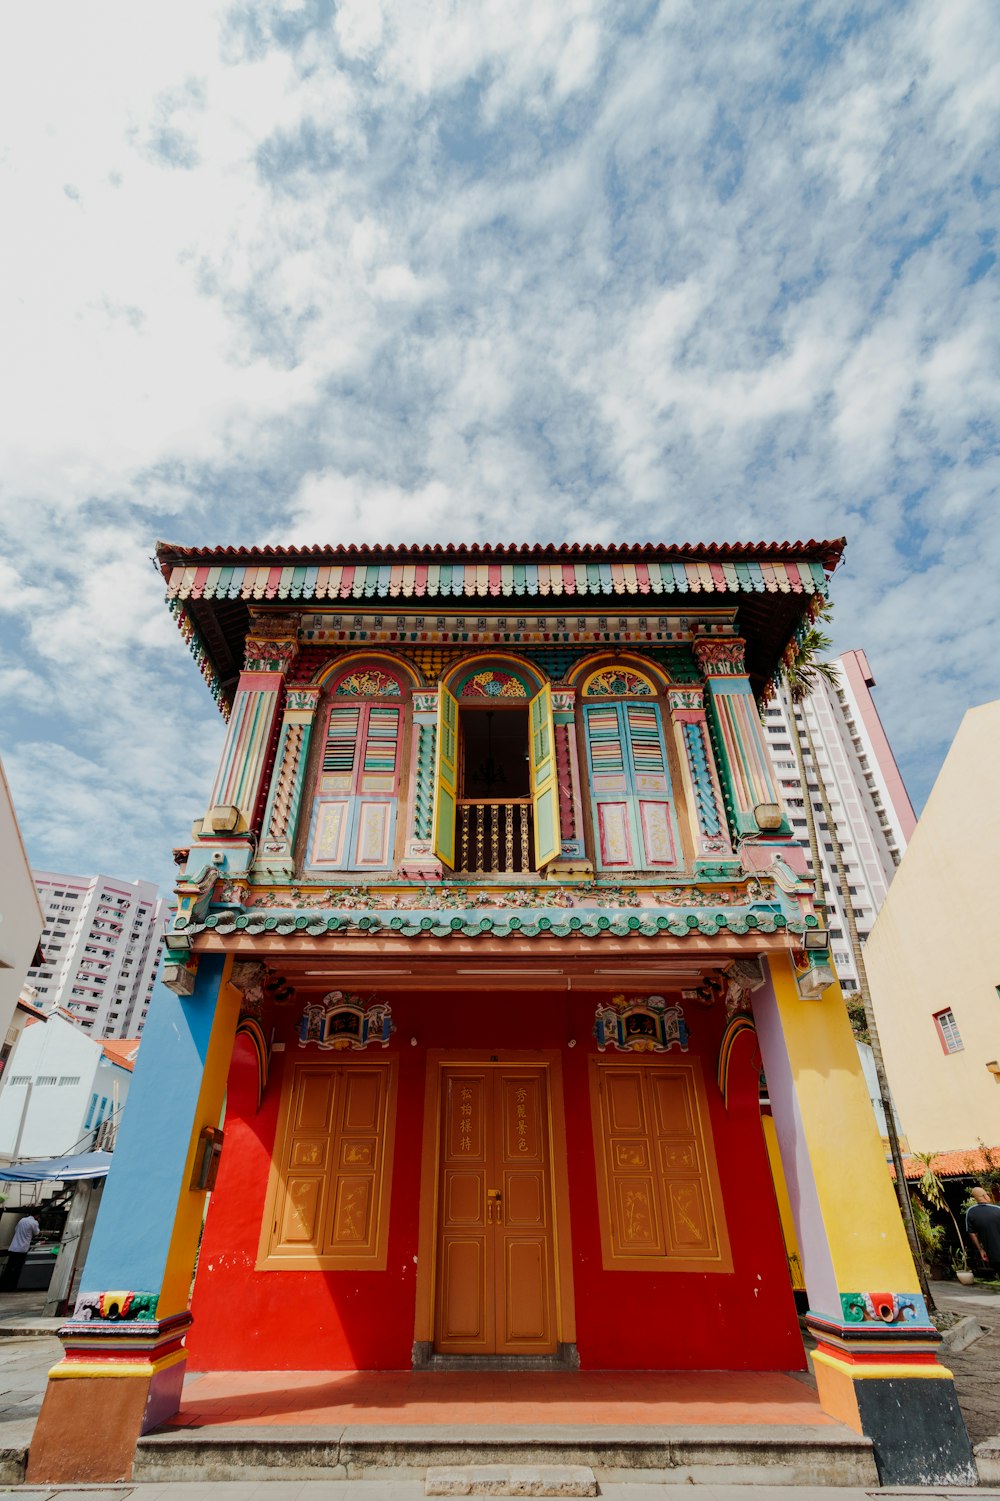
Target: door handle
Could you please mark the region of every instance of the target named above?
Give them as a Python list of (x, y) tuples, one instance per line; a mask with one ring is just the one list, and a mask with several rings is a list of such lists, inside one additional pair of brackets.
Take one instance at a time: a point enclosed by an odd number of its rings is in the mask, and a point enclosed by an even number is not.
[(488, 1223), (494, 1223), (494, 1209), (496, 1213), (496, 1223), (502, 1223), (502, 1197), (500, 1189), (487, 1189), (486, 1194), (487, 1198), (488, 1218)]

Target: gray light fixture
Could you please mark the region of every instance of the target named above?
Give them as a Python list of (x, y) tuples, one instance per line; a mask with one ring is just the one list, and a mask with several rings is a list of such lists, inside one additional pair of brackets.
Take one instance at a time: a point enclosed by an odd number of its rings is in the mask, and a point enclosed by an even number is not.
[(765, 832), (772, 832), (780, 829), (783, 822), (783, 812), (780, 804), (774, 803), (762, 803), (755, 806), (754, 811), (754, 817), (759, 830)]

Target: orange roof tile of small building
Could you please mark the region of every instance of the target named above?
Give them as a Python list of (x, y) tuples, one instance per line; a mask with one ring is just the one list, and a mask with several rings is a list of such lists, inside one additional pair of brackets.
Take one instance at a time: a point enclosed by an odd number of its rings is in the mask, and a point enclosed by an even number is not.
[[(972, 1176), (978, 1172), (986, 1170), (990, 1165), (982, 1148), (968, 1148), (937, 1153), (932, 1158), (933, 1171), (941, 1178)], [(904, 1175), (908, 1181), (919, 1180), (926, 1170), (923, 1163), (908, 1156), (904, 1158)], [(1000, 1146), (986, 1148), (986, 1152), (996, 1161), (1000, 1161)], [(890, 1170), (895, 1177), (895, 1169), (890, 1164)]]
[(135, 1060), (139, 1046), (140, 1038), (123, 1038), (121, 1039), (110, 1039), (102, 1042), (102, 1049), (104, 1054), (111, 1062), (124, 1068), (131, 1072), (134, 1067)]

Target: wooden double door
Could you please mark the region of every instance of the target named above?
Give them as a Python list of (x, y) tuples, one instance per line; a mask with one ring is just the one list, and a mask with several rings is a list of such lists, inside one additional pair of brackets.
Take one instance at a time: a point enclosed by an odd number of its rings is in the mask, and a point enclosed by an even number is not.
[(555, 1265), (547, 1071), (543, 1065), (501, 1063), (445, 1066), (441, 1077), (435, 1324), (435, 1348), (442, 1353), (475, 1355), (550, 1354), (556, 1350)]

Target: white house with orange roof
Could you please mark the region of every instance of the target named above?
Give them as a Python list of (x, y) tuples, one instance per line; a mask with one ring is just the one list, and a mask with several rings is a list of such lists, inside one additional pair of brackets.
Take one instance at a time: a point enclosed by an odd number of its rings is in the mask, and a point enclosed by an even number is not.
[(127, 1097), (139, 1039), (94, 1040), (70, 1014), (58, 1009), (43, 1020), (31, 1019), (19, 1038), (0, 1085), (0, 1158), (6, 1161), (49, 1157), (111, 1145)]

